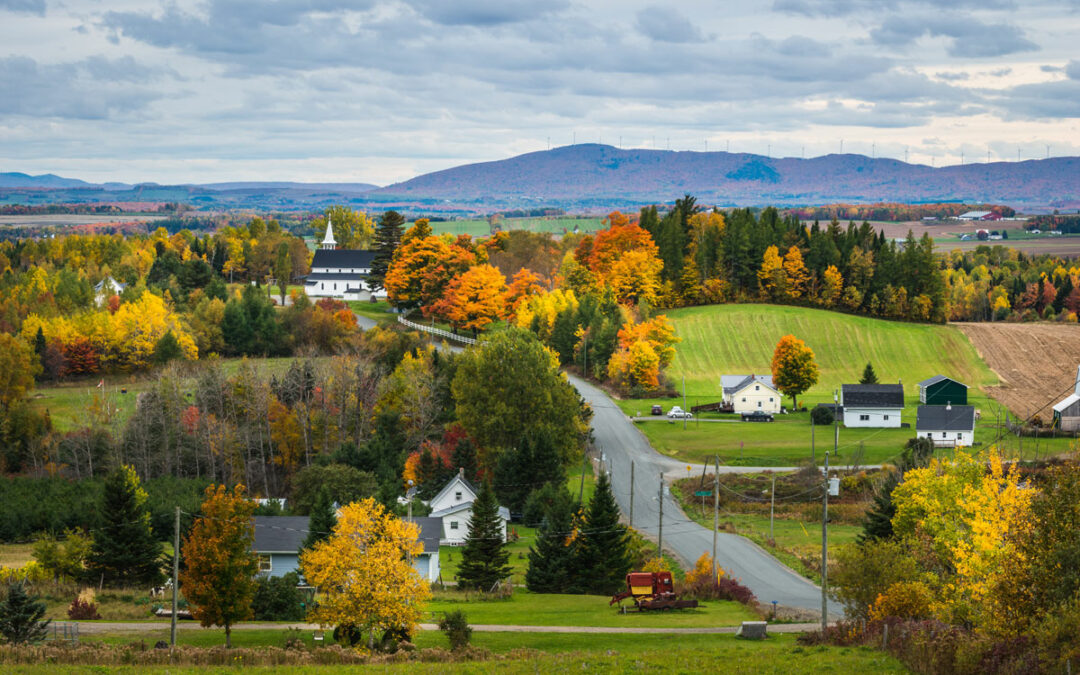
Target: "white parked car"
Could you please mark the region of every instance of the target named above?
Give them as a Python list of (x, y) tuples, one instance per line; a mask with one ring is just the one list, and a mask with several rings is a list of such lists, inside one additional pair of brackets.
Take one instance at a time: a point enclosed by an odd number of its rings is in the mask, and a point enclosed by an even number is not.
[(685, 411), (679, 406), (673, 406), (666, 415), (670, 418), (677, 419), (689, 419), (693, 418), (693, 414), (689, 412)]

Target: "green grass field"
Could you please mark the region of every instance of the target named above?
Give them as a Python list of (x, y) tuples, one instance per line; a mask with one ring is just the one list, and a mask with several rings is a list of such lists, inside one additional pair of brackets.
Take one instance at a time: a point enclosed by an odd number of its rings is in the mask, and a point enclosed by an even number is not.
[[(308, 673), (351, 672), (355, 673), (388, 672), (428, 673), (464, 672), (475, 673), (611, 672), (671, 671), (685, 673), (714, 671), (720, 663), (726, 673), (908, 673), (899, 662), (885, 654), (867, 648), (801, 647), (793, 634), (776, 634), (762, 642), (744, 641), (729, 635), (673, 635), (651, 634), (629, 635), (594, 633), (569, 634), (549, 633), (473, 633), (472, 644), (500, 655), (522, 648), (546, 652), (543, 656), (530, 655), (488, 662), (444, 663), (411, 662), (387, 665), (289, 667), (289, 672)], [(236, 672), (236, 667), (107, 667), (89, 665), (63, 667), (64, 672), (81, 673), (159, 672), (176, 673)], [(283, 630), (233, 631), (233, 643), (239, 647), (281, 646), (286, 638)], [(85, 636), (83, 640), (120, 644), (138, 641), (150, 645), (160, 639), (168, 639), (167, 629), (150, 633), (119, 633), (103, 636)], [(179, 644), (208, 647), (223, 644), (223, 630), (217, 629), (179, 631)], [(420, 648), (447, 647), (447, 639), (440, 633), (425, 630), (415, 635), (415, 642)], [(44, 664), (31, 666), (7, 666), (6, 673), (35, 673), (56, 672), (57, 666)], [(244, 673), (278, 673), (280, 668), (244, 666)], [(310, 645), (310, 633), (303, 636)]]
[[(983, 413), (976, 431), (976, 444), (984, 445), (998, 438), (999, 407), (981, 388), (998, 383), (996, 375), (983, 363), (962, 331), (950, 326), (901, 323), (805, 308), (765, 305), (721, 305), (672, 310), (668, 315), (682, 340), (667, 375), (680, 393), (685, 375), (686, 407), (721, 400), (720, 375), (729, 374), (769, 373), (774, 344), (785, 334), (794, 334), (813, 348), (820, 371), (819, 383), (798, 399), (806, 407), (832, 401), (833, 391), (843, 384), (857, 382), (867, 361), (872, 363), (881, 382), (903, 382), (907, 406), (901, 419), (912, 428), (890, 429), (844, 429), (839, 432), (840, 463), (878, 463), (894, 459), (914, 433), (919, 381), (940, 373), (969, 384), (969, 402)], [(766, 466), (795, 465), (814, 456), (820, 463), (824, 450), (832, 448), (832, 430), (821, 426), (814, 430), (816, 452), (811, 449), (811, 429), (808, 412), (779, 416), (770, 424), (743, 424), (734, 416), (705, 413), (701, 419), (727, 419), (731, 423), (688, 423), (684, 432), (682, 422), (649, 421), (638, 425), (658, 451), (689, 461), (703, 461), (717, 453), (725, 463)], [(646, 414), (653, 403), (660, 403), (666, 411), (672, 404), (683, 405), (681, 396), (675, 399), (618, 400), (618, 405), (627, 415)], [(1068, 451), (1067, 438), (1041, 442), (1040, 455)], [(998, 445), (1007, 456), (1019, 455), (1019, 440), (1006, 436)], [(1033, 457), (1033, 442), (1026, 438), (1023, 456)]]
[[(601, 218), (591, 218), (559, 217), (512, 218), (500, 219), (500, 225), (504, 231), (515, 230), (523, 230), (561, 234), (565, 231), (572, 233), (576, 227), (580, 232), (594, 232), (602, 228)], [(452, 221), (431, 222), (431, 226), (435, 234), (449, 233), (454, 235), (467, 234), (476, 237), (490, 235), (490, 225), (486, 219), (463, 219)]]
[(388, 324), (396, 322), (397, 318), (397, 314), (390, 312), (391, 308), (388, 302), (382, 301), (373, 303), (369, 301), (347, 301), (349, 307), (354, 313), (374, 320), (381, 324)]

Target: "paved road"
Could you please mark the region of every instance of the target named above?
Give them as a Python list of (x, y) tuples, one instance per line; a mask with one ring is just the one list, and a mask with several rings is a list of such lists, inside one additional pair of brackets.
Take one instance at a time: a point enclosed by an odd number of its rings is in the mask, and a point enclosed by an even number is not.
[[(631, 461), (634, 465), (635, 483), (633, 503), (633, 527), (655, 540), (659, 532), (659, 493), (662, 474), (684, 475), (686, 464), (659, 454), (603, 391), (575, 377), (569, 379), (594, 410), (593, 427), (595, 440), (611, 473), (616, 498), (624, 514), (631, 512), (630, 485)], [(821, 589), (783, 565), (757, 545), (742, 536), (720, 532), (718, 536), (717, 563), (751, 589), (762, 603), (769, 603), (776, 600), (780, 605), (821, 612)], [(675, 553), (685, 565), (692, 565), (703, 552), (711, 552), (713, 531), (693, 522), (683, 514), (670, 494), (663, 496), (663, 544), (665, 549)], [(828, 614), (840, 616), (843, 609), (831, 601)]]
[[(579, 633), (652, 634), (734, 634), (737, 626), (683, 628), (627, 626), (619, 627), (503, 625), (494, 624), (488, 625), (470, 624), (471, 628), (477, 632)], [(79, 623), (79, 634), (125, 633), (143, 633), (169, 630), (169, 622), (116, 622), (84, 621)], [(297, 628), (306, 631), (320, 630), (317, 623), (249, 622), (233, 625), (233, 631)], [(790, 624), (769, 624), (768, 631), (772, 633), (800, 633), (819, 629), (819, 623), (794, 623)], [(202, 628), (196, 621), (180, 621), (177, 628), (186, 631)], [(437, 624), (421, 623), (418, 629), (428, 631), (439, 631)], [(207, 630), (221, 630), (216, 627)]]

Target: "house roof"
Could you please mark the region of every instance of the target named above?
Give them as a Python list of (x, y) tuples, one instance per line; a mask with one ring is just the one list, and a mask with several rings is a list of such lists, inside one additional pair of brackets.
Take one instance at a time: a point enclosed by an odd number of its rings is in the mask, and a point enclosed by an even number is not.
[(733, 394), (740, 390), (747, 385), (755, 381), (764, 384), (774, 390), (776, 390), (771, 375), (721, 375), (721, 386), (725, 394)]
[(315, 251), (311, 265), (312, 269), (321, 267), (334, 268), (369, 268), (377, 252), (373, 250), (347, 249), (332, 250), (328, 249), (320, 249)]
[(991, 211), (968, 211), (958, 216), (958, 218), (963, 219), (973, 219), (982, 218), (991, 214)]
[(1059, 414), (1080, 400), (1080, 395), (1073, 393), (1053, 406), (1053, 410)]
[[(478, 489), (467, 480), (463, 474), (463, 470), (459, 470), (459, 472), (452, 477), (447, 483), (428, 503), (432, 503), (437, 501), (450, 490), (455, 483), (459, 481), (467, 488), (471, 491), (474, 499), (478, 493)], [(470, 499), (467, 503), (471, 503)]]
[(845, 408), (904, 408), (903, 388), (901, 384), (843, 384), (842, 389), (842, 396), (841, 401)]
[[(443, 517), (459, 513), (464, 510), (471, 509), (473, 502), (462, 502), (438, 511), (433, 512), (430, 516), (441, 519)], [(499, 514), (504, 520), (509, 521), (511, 517), (509, 509), (503, 506), (499, 506)]]
[(311, 273), (305, 277), (308, 283), (316, 283), (320, 281), (347, 281), (367, 278), (366, 275), (358, 273)]
[(916, 430), (921, 431), (973, 431), (975, 426), (974, 405), (954, 405), (950, 406), (930, 405), (919, 405), (917, 411)]
[(952, 381), (966, 388), (969, 388), (964, 384), (943, 375), (936, 375), (918, 383), (919, 386), (924, 388), (943, 381)]
[(110, 288), (115, 288), (122, 292), (126, 288), (127, 284), (117, 281), (109, 275), (94, 285), (94, 292), (101, 292), (105, 287), (107, 283)]
[(439, 547), (439, 542), (442, 536), (442, 517), (414, 517), (412, 520), (420, 526), (420, 542), (422, 543), (424, 553), (434, 553), (438, 551)]
[(308, 535), (309, 517), (305, 516), (255, 516), (255, 537), (253, 550), (259, 553), (295, 553), (299, 551)]

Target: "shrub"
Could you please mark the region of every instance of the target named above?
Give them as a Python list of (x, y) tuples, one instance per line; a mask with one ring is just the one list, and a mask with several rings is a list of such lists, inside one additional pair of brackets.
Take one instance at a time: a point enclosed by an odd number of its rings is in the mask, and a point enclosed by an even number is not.
[(89, 600), (77, 596), (72, 602), (67, 610), (68, 618), (74, 620), (97, 620), (101, 619), (96, 604)]
[(465, 613), (460, 610), (454, 610), (444, 614), (438, 625), (440, 630), (446, 633), (448, 639), (452, 650), (456, 651), (467, 647), (471, 641), (472, 628), (468, 625)]
[(831, 409), (821, 406), (816, 406), (811, 411), (811, 420), (814, 425), (830, 425), (834, 423), (835, 417)]
[(294, 571), (279, 577), (261, 578), (257, 580), (252, 606), (255, 620), (264, 621), (298, 621), (304, 618), (305, 612), (302, 595), (298, 589), (299, 577)]
[(930, 617), (930, 607), (932, 600), (932, 592), (927, 585), (919, 581), (899, 582), (890, 585), (886, 591), (878, 597), (870, 608), (869, 613), (871, 620), (880, 620), (890, 616), (903, 619), (924, 619)]

